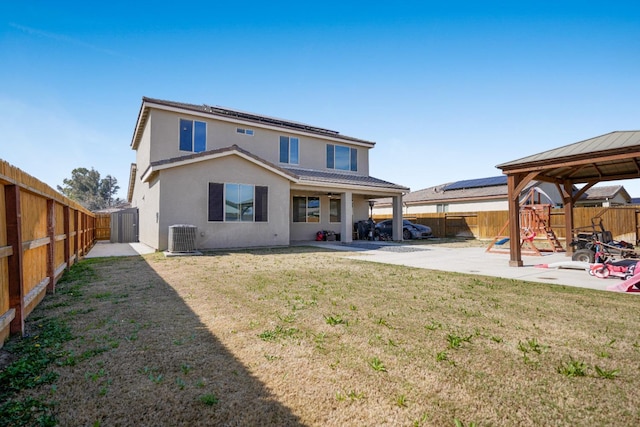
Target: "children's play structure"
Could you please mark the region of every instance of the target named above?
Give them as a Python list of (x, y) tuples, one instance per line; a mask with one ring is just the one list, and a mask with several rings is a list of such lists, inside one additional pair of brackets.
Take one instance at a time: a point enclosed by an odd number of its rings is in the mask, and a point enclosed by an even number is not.
[[(550, 200), (548, 196), (541, 190), (533, 186), (524, 198), (520, 200), (519, 218), (520, 222), (520, 241), (521, 253), (524, 255), (534, 255), (541, 256), (543, 252), (565, 252), (550, 224), (551, 209), (553, 205), (541, 203), (541, 195)], [(509, 250), (504, 248), (504, 245), (510, 241), (509, 236), (504, 233), (508, 230), (509, 222), (508, 219), (498, 234), (493, 240), (485, 252), (504, 253), (509, 253)], [(546, 241), (548, 247), (540, 248), (536, 246), (536, 241)]]

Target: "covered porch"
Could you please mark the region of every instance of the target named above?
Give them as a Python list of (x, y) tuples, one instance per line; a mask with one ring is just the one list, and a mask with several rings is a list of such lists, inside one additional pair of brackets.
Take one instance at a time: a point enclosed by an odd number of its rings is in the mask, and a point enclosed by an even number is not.
[(367, 176), (346, 175), (313, 171), (295, 171), (297, 180), (290, 185), (290, 242), (296, 242), (314, 240), (318, 231), (330, 231), (336, 239), (344, 243), (350, 243), (359, 237), (355, 232), (355, 225), (360, 221), (367, 221), (372, 215), (370, 200), (381, 198), (392, 198), (394, 224), (392, 240), (402, 241), (402, 198), (409, 188)]

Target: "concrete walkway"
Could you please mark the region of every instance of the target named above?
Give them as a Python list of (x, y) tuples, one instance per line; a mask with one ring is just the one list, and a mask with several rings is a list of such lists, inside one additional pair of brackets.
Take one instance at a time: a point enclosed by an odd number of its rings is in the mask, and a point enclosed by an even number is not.
[[(574, 262), (564, 253), (550, 253), (540, 257), (532, 256), (523, 256), (524, 267), (509, 267), (509, 254), (485, 253), (485, 247), (454, 248), (439, 244), (417, 245), (406, 245), (390, 242), (377, 242), (357, 241), (350, 244), (343, 244), (339, 242), (299, 242), (300, 245), (321, 247), (325, 249), (351, 253), (345, 257), (351, 259), (379, 263), (398, 265), (435, 270), (506, 278), (603, 290), (608, 286), (616, 283), (619, 279), (600, 279), (589, 275), (586, 269), (588, 264)], [(156, 251), (142, 243), (111, 243), (107, 241), (98, 241), (85, 258), (117, 256), (134, 256), (153, 253)], [(539, 268), (534, 266), (547, 264), (554, 268)]]
[[(586, 270), (589, 264), (573, 262), (565, 253), (551, 253), (540, 256), (523, 256), (524, 267), (509, 267), (509, 254), (486, 253), (484, 247), (454, 248), (434, 244), (424, 245), (404, 245), (386, 242), (355, 242), (351, 244), (345, 244), (329, 242), (310, 243), (328, 249), (344, 251), (358, 251), (358, 255), (349, 255), (347, 258), (365, 261), (406, 266), (436, 270), (498, 277), (603, 290), (620, 279), (600, 279), (590, 275)], [(534, 266), (546, 264), (556, 268), (539, 268)], [(559, 265), (563, 268), (555, 267)]]
[(154, 253), (155, 250), (142, 243), (112, 243), (108, 241), (97, 241), (96, 243), (85, 257), (86, 258), (108, 257), (113, 256), (134, 256)]

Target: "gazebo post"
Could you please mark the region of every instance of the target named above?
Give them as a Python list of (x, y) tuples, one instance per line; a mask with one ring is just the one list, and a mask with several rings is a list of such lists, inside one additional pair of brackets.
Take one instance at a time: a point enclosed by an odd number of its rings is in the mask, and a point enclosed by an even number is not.
[(519, 200), (519, 191), (515, 191), (519, 185), (522, 178), (520, 175), (512, 174), (507, 175), (508, 197), (509, 219), (510, 257), (509, 266), (518, 267), (524, 266), (521, 255), (520, 236), (520, 217), (519, 213), (520, 209)]
[(572, 193), (573, 187), (573, 182), (569, 180), (565, 180), (563, 183), (564, 192), (565, 196), (563, 197), (564, 201), (565, 232), (565, 241), (566, 251), (567, 257), (573, 253), (573, 248), (570, 243), (571, 243), (573, 236), (573, 228), (574, 219), (573, 215), (574, 197)]

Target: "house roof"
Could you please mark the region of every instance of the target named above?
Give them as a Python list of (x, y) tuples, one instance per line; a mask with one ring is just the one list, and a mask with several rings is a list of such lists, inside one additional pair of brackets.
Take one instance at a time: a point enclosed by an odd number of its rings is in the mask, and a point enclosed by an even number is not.
[(292, 168), (283, 168), (289, 171), (297, 177), (300, 181), (308, 183), (312, 182), (338, 184), (353, 186), (361, 186), (409, 191), (410, 188), (369, 176), (335, 173), (337, 172), (330, 172)]
[(307, 133), (327, 138), (341, 140), (371, 147), (375, 146), (375, 142), (369, 141), (340, 134), (338, 131), (328, 129), (310, 125), (304, 123), (251, 113), (224, 107), (216, 106), (212, 106), (205, 104), (200, 105), (143, 97), (140, 111), (131, 144), (132, 148), (136, 149), (142, 136), (142, 131), (148, 117), (150, 107), (178, 110), (211, 117), (220, 120), (225, 120), (237, 122), (248, 123), (255, 125), (285, 129), (292, 131)]
[(583, 183), (622, 179), (637, 178), (640, 174), (640, 131), (616, 131), (519, 159), (497, 165), (506, 174), (531, 174), (532, 179), (557, 182), (567, 179), (575, 183)]
[(604, 200), (608, 199), (612, 199), (616, 197), (621, 192), (623, 197), (627, 200), (631, 199), (629, 195), (622, 185), (614, 185), (612, 186), (603, 186), (593, 187), (588, 190), (580, 199), (582, 201)]
[[(411, 192), (407, 194), (403, 197), (403, 203), (408, 204), (433, 203), (442, 202), (488, 200), (505, 198), (508, 193), (506, 182), (506, 176), (502, 184), (503, 176), (493, 177), (458, 181), (441, 184)], [(382, 205), (391, 203), (391, 199), (378, 199), (377, 203)]]
[(409, 188), (369, 176), (345, 174), (330, 172), (280, 167), (249, 152), (237, 146), (237, 144), (229, 147), (213, 150), (152, 162), (148, 168), (143, 172), (140, 179), (147, 182), (161, 170), (232, 155), (237, 155), (249, 161), (299, 184), (315, 186), (319, 184), (329, 185), (337, 187), (376, 190), (374, 189), (396, 192), (408, 192)]

